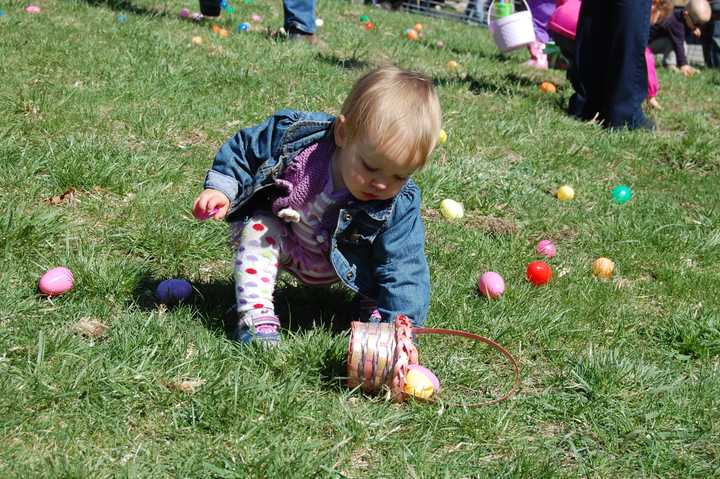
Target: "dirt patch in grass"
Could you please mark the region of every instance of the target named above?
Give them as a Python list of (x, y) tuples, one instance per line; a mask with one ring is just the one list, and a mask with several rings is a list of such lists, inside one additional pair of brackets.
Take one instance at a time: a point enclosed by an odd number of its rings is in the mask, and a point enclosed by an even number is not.
[[(472, 228), (482, 230), (494, 236), (514, 235), (519, 229), (518, 225), (512, 220), (491, 216), (480, 215), (472, 212), (467, 212), (459, 222)], [(444, 221), (443, 217), (437, 209), (425, 209), (422, 214), (424, 219), (431, 222), (438, 221)]]

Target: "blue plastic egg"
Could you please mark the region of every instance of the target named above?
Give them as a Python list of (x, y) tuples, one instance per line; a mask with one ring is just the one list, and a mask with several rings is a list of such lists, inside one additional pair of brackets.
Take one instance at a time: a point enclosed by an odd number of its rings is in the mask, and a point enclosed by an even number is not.
[(169, 279), (161, 282), (157, 287), (155, 293), (156, 297), (160, 303), (170, 306), (177, 304), (186, 300), (192, 295), (192, 285), (188, 281), (181, 279)]
[(116, 21), (119, 23), (125, 23), (128, 19), (127, 15), (123, 14), (118, 14), (116, 17)]
[(246, 22), (244, 22), (240, 24), (237, 29), (239, 31), (248, 31), (250, 28), (250, 24)]

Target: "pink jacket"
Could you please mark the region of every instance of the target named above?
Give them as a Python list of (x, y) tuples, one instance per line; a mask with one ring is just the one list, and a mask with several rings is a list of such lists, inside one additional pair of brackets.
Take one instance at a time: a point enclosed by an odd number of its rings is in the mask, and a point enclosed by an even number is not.
[(553, 31), (563, 36), (571, 39), (575, 39), (578, 20), (581, 3), (581, 0), (556, 0), (556, 8), (548, 24), (549, 30)]

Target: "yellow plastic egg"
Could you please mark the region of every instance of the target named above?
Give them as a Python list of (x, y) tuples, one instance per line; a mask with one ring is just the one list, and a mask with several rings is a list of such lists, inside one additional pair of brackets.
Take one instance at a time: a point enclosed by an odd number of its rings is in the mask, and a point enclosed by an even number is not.
[(403, 393), (422, 399), (430, 399), (440, 388), (439, 382), (436, 376), (428, 369), (419, 365), (411, 365), (408, 369), (403, 388)]
[(203, 43), (203, 38), (199, 36), (193, 36), (191, 40), (192, 45), (199, 45)]
[(456, 71), (459, 67), (459, 63), (453, 60), (449, 60), (447, 64), (447, 69), (452, 72)]
[(557, 189), (556, 195), (559, 200), (564, 201), (568, 201), (574, 199), (575, 195), (574, 189), (568, 185), (564, 185)]
[(451, 199), (446, 199), (441, 202), (440, 206), (440, 210), (443, 217), (449, 220), (453, 220), (458, 219), (463, 217), (464, 213), (463, 205), (460, 203)]
[(444, 129), (441, 129), (439, 133), (438, 139), (438, 143), (441, 144), (443, 144), (447, 142), (448, 136)]
[(595, 276), (604, 279), (610, 279), (613, 275), (615, 264), (612, 260), (604, 257), (600, 257), (593, 262), (592, 267), (592, 271)]

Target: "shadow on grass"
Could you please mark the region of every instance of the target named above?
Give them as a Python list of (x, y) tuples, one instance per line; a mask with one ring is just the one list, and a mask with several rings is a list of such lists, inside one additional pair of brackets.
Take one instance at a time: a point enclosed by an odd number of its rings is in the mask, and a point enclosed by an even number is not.
[(88, 5), (96, 7), (101, 6), (106, 6), (114, 11), (119, 11), (128, 12), (137, 15), (156, 17), (163, 17), (168, 15), (166, 11), (153, 8), (149, 8), (138, 6), (127, 0), (84, 0)]
[(476, 77), (469, 74), (463, 76), (457, 75), (448, 77), (434, 78), (433, 80), (436, 86), (467, 85), (468, 90), (476, 95), (487, 93), (503, 96), (512, 96), (517, 94), (522, 91), (521, 88), (525, 87), (536, 86), (537, 82), (531, 78), (518, 75), (514, 73), (508, 73), (502, 76), (488, 76)]
[[(321, 287), (297, 286), (284, 282), (280, 278), (274, 296), (275, 309), (283, 328), (296, 332), (306, 331), (320, 327), (329, 330), (334, 336), (349, 330), (351, 319), (359, 317), (359, 312), (353, 302), (351, 293), (340, 287)], [(234, 283), (230, 278), (226, 281), (203, 283), (192, 282), (193, 294), (184, 304), (196, 311), (203, 325), (212, 331), (230, 333), (236, 324)], [(163, 307), (172, 309), (172, 305), (162, 306), (155, 294), (158, 284), (166, 278), (158, 279), (146, 274), (138, 282), (133, 293), (133, 304), (148, 312)]]
[(510, 56), (503, 54), (498, 51), (492, 52), (492, 53), (485, 50), (477, 49), (460, 48), (455, 46), (448, 45), (438, 46), (436, 41), (422, 40), (420, 43), (425, 47), (433, 50), (450, 52), (457, 56), (471, 55), (477, 58), (482, 59), (482, 58), (490, 60), (495, 63), (507, 63), (511, 61), (516, 61)]
[(342, 58), (335, 54), (322, 53), (318, 53), (317, 57), (320, 61), (333, 66), (337, 66), (347, 70), (362, 69), (367, 69), (370, 65), (368, 61), (352, 56), (346, 58)]

